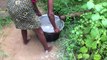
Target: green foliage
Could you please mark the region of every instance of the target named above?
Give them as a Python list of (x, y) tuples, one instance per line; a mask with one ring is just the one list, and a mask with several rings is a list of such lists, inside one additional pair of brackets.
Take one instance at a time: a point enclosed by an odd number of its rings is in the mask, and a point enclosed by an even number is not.
[(94, 8), (94, 4), (92, 0), (88, 1), (90, 2), (87, 2), (87, 6), (89, 10), (90, 9)]
[(11, 22), (11, 18), (9, 17), (4, 18), (6, 19), (0, 18), (0, 28), (1, 30), (3, 26), (7, 25)]
[(80, 52), (83, 53), (87, 53), (88, 49), (84, 46), (80, 48)]
[(94, 60), (101, 60), (101, 55), (99, 54), (95, 54), (94, 56)]
[(94, 13), (91, 17), (91, 18), (93, 21), (101, 19), (100, 18), (100, 16), (97, 12), (95, 15)]
[[(90, 1), (91, 2), (87, 2), (89, 0), (54, 0), (54, 13), (57, 15), (63, 15), (70, 14), (74, 12), (77, 12), (86, 10), (86, 6), (88, 6), (88, 9), (94, 8), (94, 3), (94, 2)], [(44, 2), (44, 6), (42, 6), (46, 11), (47, 9), (47, 4), (48, 0), (40, 0), (43, 4)], [(100, 5), (95, 5), (96, 8), (94, 9), (97, 9), (97, 11), (100, 11), (99, 7), (100, 8), (102, 9), (102, 6)], [(101, 0), (94, 0), (96, 4), (97, 3), (99, 3), (103, 1)], [(88, 3), (86, 4), (85, 5), (86, 2)], [(106, 3), (103, 4), (106, 5)], [(85, 4), (84, 6), (82, 5)], [(107, 0), (103, 0), (105, 1)]]
[[(73, 12), (77, 12), (87, 10), (87, 9), (91, 10), (91, 12), (85, 13), (78, 18), (79, 17), (75, 17), (72, 19), (68, 16), (67, 16), (65, 24), (65, 27), (63, 31), (62, 30), (62, 34), (63, 40), (62, 38), (60, 44), (62, 44), (63, 49), (60, 51), (64, 50), (63, 53), (64, 56), (63, 57), (61, 60), (103, 60), (101, 59), (107, 60), (107, 32), (106, 28), (107, 30), (107, 2), (104, 2), (105, 0), (101, 1), (103, 0), (93, 0), (94, 1), (90, 0), (91, 1), (85, 0), (54, 0), (54, 13), (58, 15), (62, 15), (69, 14)], [(40, 0), (46, 5), (47, 5), (47, 1), (49, 0)], [(47, 9), (47, 6), (45, 6), (45, 9)]]
[[(54, 7), (53, 5), (54, 9), (54, 13), (57, 15), (64, 15), (68, 14), (79, 11), (81, 11), (85, 10), (80, 7), (81, 6), (88, 0), (54, 0)], [(42, 1), (45, 5), (45, 9), (47, 10), (47, 1), (49, 0), (41, 0), (41, 3)]]
[(82, 54), (78, 54), (78, 59), (81, 59), (83, 57)]
[[(88, 3), (87, 1), (86, 8), (91, 10), (91, 12), (83, 13), (85, 14), (81, 15), (79, 20), (77, 19), (79, 18), (73, 19), (77, 22), (73, 24), (68, 23), (66, 27), (68, 26), (70, 28), (67, 28), (69, 32), (70, 33), (65, 34), (67, 35), (66, 39), (67, 37), (67, 40), (64, 40), (67, 42), (63, 45), (66, 47), (65, 53), (67, 54), (64, 56), (69, 59), (68, 60), (72, 59), (73, 60), (104, 60), (102, 59), (106, 60), (107, 58), (107, 47), (106, 49), (107, 45), (107, 23), (106, 19), (107, 21), (107, 15), (106, 17), (107, 11), (107, 3), (106, 5), (104, 1), (104, 3), (94, 4), (93, 1), (89, 1)], [(69, 22), (69, 20), (71, 19), (67, 19), (66, 22)], [(69, 54), (72, 54), (73, 56), (72, 58)], [(89, 5), (89, 4), (93, 4), (94, 5)], [(66, 53), (67, 51), (69, 53)], [(70, 26), (68, 25), (71, 24), (69, 25), (72, 25)], [(73, 20), (72, 21), (73, 23)]]
[(107, 20), (102, 20), (102, 23), (104, 27), (107, 27)]

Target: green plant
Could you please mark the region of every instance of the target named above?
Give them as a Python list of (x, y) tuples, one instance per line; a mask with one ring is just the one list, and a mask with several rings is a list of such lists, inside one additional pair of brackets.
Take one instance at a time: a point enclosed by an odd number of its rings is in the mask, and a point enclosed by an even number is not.
[[(85, 10), (81, 8), (82, 4), (86, 2), (88, 0), (54, 0), (54, 13), (57, 15), (64, 15), (72, 13), (73, 12), (82, 11)], [(47, 10), (47, 0), (42, 0), (44, 1), (40, 0), (41, 2), (45, 4), (45, 8), (43, 9)]]
[[(75, 59), (78, 60), (102, 60), (102, 59), (106, 60), (107, 58), (107, 47), (106, 49), (107, 45), (107, 22), (106, 24), (107, 20), (107, 3), (105, 2), (97, 4), (94, 4), (92, 0), (88, 1), (90, 2), (87, 2), (86, 7), (87, 5), (87, 8), (92, 10), (91, 12), (85, 13), (82, 15), (81, 14), (80, 20), (77, 20), (78, 23), (73, 25), (73, 26), (68, 28), (71, 29), (67, 31), (71, 31), (66, 35), (68, 36), (66, 41), (65, 44), (65, 53), (67, 54), (65, 54), (68, 59), (68, 60), (72, 60), (70, 59), (75, 60)], [(73, 59), (71, 55), (72, 54), (74, 55)]]
[(1, 18), (0, 19), (0, 28), (1, 30), (3, 26), (7, 25), (11, 22), (11, 18), (9, 17), (5, 17), (5, 19)]
[[(60, 44), (62, 44), (63, 52), (63, 58), (60, 60), (100, 60), (102, 59), (107, 60), (107, 53), (106, 49), (107, 45), (107, 34), (106, 27), (107, 29), (107, 25), (106, 21), (107, 23), (106, 17), (107, 19), (107, 7), (106, 5), (107, 3), (103, 1), (101, 0), (94, 0), (95, 3), (94, 4), (92, 0), (88, 2), (86, 1), (88, 0), (54, 0), (54, 10), (55, 14), (60, 15), (70, 14), (70, 13), (74, 12), (81, 11), (85, 10), (90, 9), (93, 11), (91, 12), (85, 13), (82, 15), (81, 16), (79, 20), (76, 16), (73, 21), (68, 15), (65, 23), (65, 27), (61, 34), (61, 35), (63, 38), (62, 40), (61, 38)], [(41, 1), (47, 5), (47, 0), (46, 0)], [(103, 2), (105, 3), (100, 3), (99, 2)], [(45, 6), (45, 10), (47, 7)], [(87, 3), (84, 5), (82, 4)], [(98, 3), (99, 3), (100, 4), (96, 4)]]

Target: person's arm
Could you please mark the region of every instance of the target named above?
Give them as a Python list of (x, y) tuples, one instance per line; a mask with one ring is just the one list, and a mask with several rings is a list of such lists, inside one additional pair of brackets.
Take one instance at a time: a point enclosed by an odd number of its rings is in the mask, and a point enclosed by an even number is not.
[(36, 15), (41, 16), (42, 15), (39, 10), (36, 4), (37, 1), (33, 0), (35, 1), (32, 1), (34, 11), (36, 12)]
[(54, 30), (56, 33), (60, 31), (57, 27), (55, 23), (55, 19), (53, 11), (53, 0), (48, 0), (48, 16), (51, 23), (54, 28)]

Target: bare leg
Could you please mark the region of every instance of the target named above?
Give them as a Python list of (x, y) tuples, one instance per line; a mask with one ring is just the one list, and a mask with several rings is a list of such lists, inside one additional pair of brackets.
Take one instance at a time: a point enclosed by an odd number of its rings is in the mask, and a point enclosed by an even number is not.
[(34, 30), (36, 33), (39, 39), (45, 50), (51, 51), (52, 47), (49, 47), (48, 45), (45, 37), (42, 29), (40, 28), (42, 27), (38, 28)]
[(23, 43), (26, 44), (28, 43), (30, 39), (27, 39), (27, 30), (21, 30), (22, 35), (23, 39)]

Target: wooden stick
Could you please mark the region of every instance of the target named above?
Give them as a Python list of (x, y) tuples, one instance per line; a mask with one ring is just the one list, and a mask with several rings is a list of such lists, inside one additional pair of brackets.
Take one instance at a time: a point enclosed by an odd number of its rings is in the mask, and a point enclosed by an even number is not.
[(74, 17), (80, 17), (80, 15), (82, 15), (84, 13), (91, 12), (91, 10), (86, 10), (82, 12), (77, 12), (66, 15), (59, 16), (61, 20), (65, 20), (66, 18), (66, 16), (70, 16), (71, 18)]

